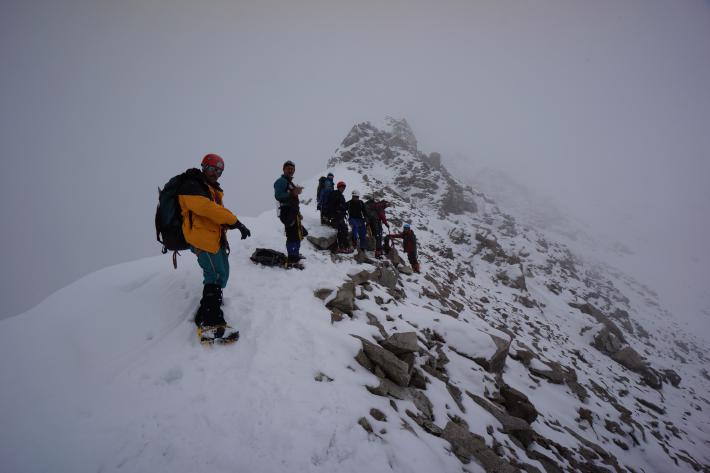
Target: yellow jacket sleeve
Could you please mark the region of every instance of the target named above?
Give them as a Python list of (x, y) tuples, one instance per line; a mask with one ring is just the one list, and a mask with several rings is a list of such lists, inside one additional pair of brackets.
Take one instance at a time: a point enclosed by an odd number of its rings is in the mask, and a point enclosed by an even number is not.
[(217, 204), (208, 198), (203, 196), (193, 195), (182, 195), (179, 197), (181, 206), (183, 206), (194, 213), (210, 220), (219, 225), (233, 225), (238, 221), (237, 216), (223, 206)]

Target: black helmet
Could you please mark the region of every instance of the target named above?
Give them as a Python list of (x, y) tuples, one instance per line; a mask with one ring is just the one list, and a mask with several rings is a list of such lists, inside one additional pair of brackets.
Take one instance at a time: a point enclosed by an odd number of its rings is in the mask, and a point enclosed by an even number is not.
[(284, 162), (282, 169), (284, 169), (288, 166), (292, 166), (295, 167), (295, 163), (293, 161), (289, 160), (285, 161), (287, 162)]

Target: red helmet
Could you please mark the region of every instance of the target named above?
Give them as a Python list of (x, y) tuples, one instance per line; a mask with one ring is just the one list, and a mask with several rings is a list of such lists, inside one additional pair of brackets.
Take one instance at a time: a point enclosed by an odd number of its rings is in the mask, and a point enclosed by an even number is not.
[(337, 187), (335, 188), (346, 187), (346, 185), (344, 181), (339, 181), (336, 186)]
[(208, 166), (212, 166), (221, 170), (224, 170), (224, 161), (219, 155), (215, 154), (207, 154), (203, 159), (201, 163), (202, 167)]

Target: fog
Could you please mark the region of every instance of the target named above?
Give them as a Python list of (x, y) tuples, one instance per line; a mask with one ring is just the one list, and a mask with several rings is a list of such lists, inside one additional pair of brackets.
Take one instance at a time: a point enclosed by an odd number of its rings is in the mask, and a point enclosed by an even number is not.
[[(22, 312), (77, 278), (108, 265), (158, 254), (153, 222), (158, 187), (211, 152), (222, 154), (227, 164), (222, 179), (226, 206), (241, 216), (253, 216), (273, 207), (272, 185), (286, 158), (297, 162), (296, 180), (318, 173), (354, 123), (388, 116), (407, 117), (424, 152), (440, 151), (446, 159), (464, 156), (473, 166), (492, 165), (554, 198), (581, 219), (634, 245), (643, 245), (649, 283), (685, 288), (695, 295), (710, 291), (708, 236), (710, 208), (710, 88), (710, 2), (697, 0), (507, 1), (300, 1), (32, 1), (4, 0), (0, 7), (0, 155), (2, 159), (2, 286), (0, 290), (0, 319)], [(233, 280), (239, 281), (238, 265), (233, 266)]]

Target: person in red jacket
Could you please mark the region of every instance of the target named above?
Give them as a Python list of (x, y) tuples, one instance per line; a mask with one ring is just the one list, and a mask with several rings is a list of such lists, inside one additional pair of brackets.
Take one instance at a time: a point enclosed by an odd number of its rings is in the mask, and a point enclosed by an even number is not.
[(420, 271), (420, 266), (417, 260), (417, 252), (416, 237), (409, 223), (404, 224), (402, 233), (390, 234), (388, 238), (402, 238), (404, 251), (406, 252), (410, 264), (414, 272), (419, 273)]
[(390, 204), (385, 200), (376, 201), (374, 194), (368, 194), (365, 198), (366, 219), (367, 227), (369, 231), (368, 240), (371, 235), (373, 244), (375, 251), (375, 258), (382, 258), (383, 242), (383, 223), (389, 231), (389, 225), (386, 218), (385, 210)]

